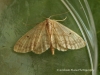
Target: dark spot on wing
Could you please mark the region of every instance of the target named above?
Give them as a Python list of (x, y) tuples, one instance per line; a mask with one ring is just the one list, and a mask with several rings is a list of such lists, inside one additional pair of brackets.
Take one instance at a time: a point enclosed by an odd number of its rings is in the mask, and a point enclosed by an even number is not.
[(29, 38), (29, 36), (26, 37)]
[(69, 33), (70, 36), (72, 33)]

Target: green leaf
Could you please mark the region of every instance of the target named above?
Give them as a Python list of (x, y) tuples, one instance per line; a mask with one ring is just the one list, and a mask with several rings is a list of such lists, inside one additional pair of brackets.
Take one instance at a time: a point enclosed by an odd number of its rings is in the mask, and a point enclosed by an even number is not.
[[(3, 8), (0, 13), (0, 75), (91, 75), (91, 71), (83, 71), (91, 69), (90, 60), (88, 54), (87, 48), (86, 47), (78, 50), (69, 50), (65, 52), (60, 52), (62, 51), (55, 50), (55, 54), (54, 57), (51, 53), (50, 49), (43, 53), (44, 54), (39, 55), (31, 52), (23, 54), (21, 53), (17, 53), (13, 51), (13, 48), (18, 39), (28, 31), (39, 23), (43, 21), (52, 15), (60, 14), (62, 15), (58, 15), (51, 18), (54, 19), (64, 19), (67, 15), (67, 20), (61, 23), (78, 33), (81, 37), (82, 35), (76, 23), (71, 15), (68, 11), (60, 0), (7, 0), (7, 2), (5, 1), (6, 2), (1, 1), (1, 4), (3, 4)], [(76, 8), (78, 7), (77, 2), (74, 3), (72, 0), (73, 4), (77, 5)], [(67, 13), (64, 12), (68, 12), (69, 13)], [(63, 13), (65, 13), (65, 14), (61, 14)], [(1, 6), (0, 7), (1, 9)], [(80, 13), (81, 15), (81, 12)]]

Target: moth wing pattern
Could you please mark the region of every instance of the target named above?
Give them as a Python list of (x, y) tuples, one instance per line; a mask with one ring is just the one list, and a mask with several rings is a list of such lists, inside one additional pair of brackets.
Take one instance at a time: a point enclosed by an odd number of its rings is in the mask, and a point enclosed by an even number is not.
[(52, 43), (54, 48), (58, 49), (60, 51), (66, 51), (68, 49), (73, 49), (71, 50), (78, 49), (79, 49), (85, 46), (85, 41), (76, 33), (70, 29), (63, 25), (58, 22), (54, 21), (53, 25), (52, 29), (53, 27), (52, 32), (53, 30), (53, 36), (51, 37), (53, 37), (52, 41), (54, 42)]
[(46, 32), (45, 25), (46, 27), (45, 22), (46, 21), (42, 22), (35, 27), (29, 31), (18, 40), (14, 47), (14, 51), (17, 52), (24, 53), (32, 51), (37, 54), (40, 54), (46, 51), (46, 49), (47, 51), (50, 46), (49, 44), (49, 40)]

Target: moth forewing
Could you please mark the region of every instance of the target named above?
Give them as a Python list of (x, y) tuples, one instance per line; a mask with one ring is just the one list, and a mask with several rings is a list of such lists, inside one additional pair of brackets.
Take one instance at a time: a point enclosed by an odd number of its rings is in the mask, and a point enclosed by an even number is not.
[[(49, 41), (46, 35), (47, 35), (45, 28), (45, 22), (43, 22), (39, 24), (35, 27), (29, 31), (18, 40), (14, 47), (14, 51), (22, 53), (30, 52), (31, 51), (37, 54), (40, 54), (49, 48), (49, 44), (48, 46), (49, 42)], [(44, 34), (45, 36), (46, 39), (43, 38)], [(44, 45), (43, 42), (43, 41), (45, 41)]]
[(34, 28), (29, 31), (23, 36), (21, 37), (15, 45), (14, 47), (14, 51), (24, 53), (32, 51), (33, 52), (37, 54), (40, 54), (44, 52), (50, 48), (52, 52), (53, 56), (54, 54), (54, 49), (57, 49), (61, 51), (67, 51), (67, 49), (77, 49), (81, 48), (85, 46), (85, 41), (76, 33), (70, 29), (60, 23), (55, 20), (52, 20), (48, 18), (47, 19), (39, 24)]

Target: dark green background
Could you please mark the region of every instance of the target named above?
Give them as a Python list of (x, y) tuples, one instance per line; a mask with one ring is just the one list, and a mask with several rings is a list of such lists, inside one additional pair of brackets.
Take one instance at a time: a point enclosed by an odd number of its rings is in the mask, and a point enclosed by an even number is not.
[[(50, 16), (53, 15), (66, 12), (66, 10), (64, 6), (60, 1), (61, 0), (0, 0), (0, 40), (0, 75), (91, 75), (91, 72), (80, 72), (82, 71), (77, 72), (73, 71), (71, 72), (61, 71), (61, 72), (56, 70), (59, 69), (80, 69), (84, 68), (88, 69), (90, 68), (90, 64), (88, 54), (86, 48), (86, 47), (79, 50), (73, 51), (69, 50), (66, 52), (61, 52), (56, 50), (54, 56), (52, 56), (50, 50), (49, 50), (44, 53), (40, 55), (35, 54), (31, 52), (30, 53), (22, 54), (16, 53), (13, 51), (13, 47), (18, 39), (29, 30), (39, 23), (41, 22)], [(94, 20), (96, 25), (98, 38), (100, 33), (99, 30), (99, 20), (100, 16), (99, 12), (100, 8), (100, 1), (98, 0), (88, 0), (93, 14)], [(57, 19), (62, 19), (66, 16), (68, 17), (67, 21), (61, 22), (63, 24), (70, 28), (76, 32), (81, 35), (78, 28), (74, 25), (75, 23), (70, 14), (69, 13), (58, 16), (52, 18)], [(98, 68), (99, 70), (99, 66), (98, 64)]]
[(96, 28), (97, 36), (98, 42), (97, 40), (98, 44), (98, 72), (99, 70), (98, 75), (100, 75), (100, 0), (88, 0), (90, 6), (94, 19)]

